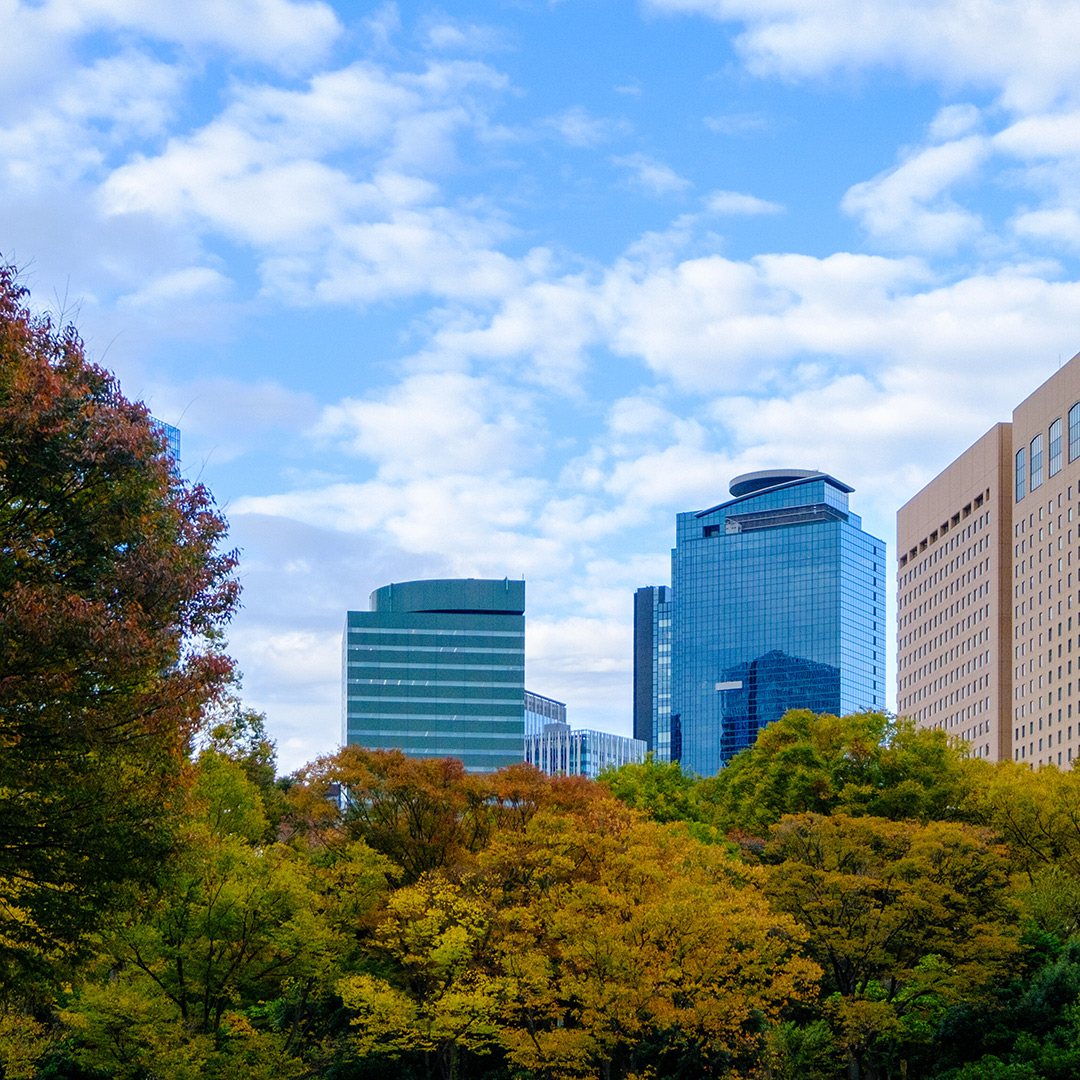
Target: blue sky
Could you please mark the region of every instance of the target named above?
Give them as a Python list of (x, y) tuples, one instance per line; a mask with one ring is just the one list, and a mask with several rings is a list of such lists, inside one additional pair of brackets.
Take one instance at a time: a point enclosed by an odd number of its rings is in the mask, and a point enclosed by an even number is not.
[(851, 484), (866, 527), (893, 545), (896, 508), (1080, 347), (1080, 8), (1074, 3), (947, 0), (583, 0), (361, 5), (259, 0), (0, 0), (0, 253), (23, 267), (37, 304), (74, 313), (94, 357), (183, 434), (185, 472), (213, 488), (243, 552), (244, 605), (230, 633), (248, 703), (266, 711), (285, 770), (336, 747), (342, 615), (387, 581), (429, 576), (526, 576), (529, 687), (568, 702), (572, 723), (629, 733), (632, 590), (667, 580), (674, 512), (717, 504), (736, 473), (777, 465), (826, 469)]

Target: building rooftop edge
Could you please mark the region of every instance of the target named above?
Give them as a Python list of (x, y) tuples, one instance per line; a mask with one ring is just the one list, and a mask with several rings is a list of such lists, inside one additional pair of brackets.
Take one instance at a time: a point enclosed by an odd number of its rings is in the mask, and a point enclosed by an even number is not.
[[(750, 498), (768, 492), (796, 486), (823, 479), (847, 495), (856, 490), (851, 486), (826, 473), (818, 471), (786, 469), (788, 470), (764, 470), (735, 477), (731, 482), (729, 489), (735, 497), (719, 504), (695, 513), (695, 517), (702, 517)], [(766, 482), (774, 476), (776, 482)], [(740, 493), (735, 493), (738, 486)]]

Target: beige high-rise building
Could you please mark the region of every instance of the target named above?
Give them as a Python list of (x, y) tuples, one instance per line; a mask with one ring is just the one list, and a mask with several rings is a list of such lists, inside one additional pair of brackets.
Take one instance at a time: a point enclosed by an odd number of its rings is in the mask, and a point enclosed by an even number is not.
[(903, 507), (898, 514), (898, 713), (966, 740), (975, 756), (1068, 767), (1080, 754), (1080, 354), (1065, 365), (1014, 410), (1012, 423), (997, 424)]

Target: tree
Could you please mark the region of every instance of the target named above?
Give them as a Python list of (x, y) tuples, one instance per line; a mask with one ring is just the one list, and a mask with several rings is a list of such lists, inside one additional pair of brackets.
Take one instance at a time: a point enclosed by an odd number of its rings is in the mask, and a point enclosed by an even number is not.
[(1008, 862), (1004, 850), (989, 843), (985, 834), (967, 824), (896, 822), (881, 818), (804, 814), (786, 817), (774, 827), (763, 857), (768, 877), (767, 892), (777, 909), (795, 917), (809, 932), (808, 950), (826, 971), (826, 1011), (849, 1055), (853, 1080), (866, 1068), (874, 1076), (871, 1054), (882, 1038), (900, 1042), (928, 1037), (925, 1026), (916, 1032), (918, 1016), (929, 1008), (936, 1015), (961, 994), (974, 992), (1005, 970), (1017, 952), (1016, 905), (1008, 889)]
[[(452, 758), (413, 759), (398, 751), (371, 751), (349, 744), (335, 755), (320, 759), (302, 771), (288, 794), (296, 824), (322, 833), (322, 842), (363, 839), (371, 848), (391, 859), (403, 872), (405, 885), (413, 883), (426, 873), (470, 857), (488, 841), (492, 812), (488, 804), (492, 791), (485, 777), (467, 775), (461, 762)], [(341, 791), (341, 800), (329, 798), (331, 791)]]
[(220, 691), (232, 665), (216, 646), (236, 602), (235, 555), (218, 550), (226, 527), (206, 489), (180, 479), (143, 406), (126, 401), (111, 375), (86, 361), (81, 341), (73, 328), (55, 329), (49, 319), (32, 315), (12, 267), (0, 265), (0, 984), (12, 982), (29, 946), (42, 951), (76, 941), (125, 882), (148, 880), (162, 864), (172, 842), (166, 814), (183, 774), (185, 749), (206, 705)]
[(701, 799), (714, 799), (717, 824), (725, 828), (747, 830), (761, 836), (785, 814), (842, 812), (853, 815), (864, 814), (894, 819), (915, 818), (925, 821), (953, 816), (970, 785), (968, 764), (942, 731), (917, 728), (909, 721), (877, 713), (860, 713), (841, 717), (794, 710), (761, 730), (755, 744), (735, 756), (727, 768), (701, 784)]
[[(281, 843), (264, 845), (266, 820), (257, 787), (245, 774), (241, 764), (211, 749), (200, 755), (189, 803), (187, 841), (164, 887), (156, 895), (146, 890), (128, 911), (117, 914), (100, 934), (99, 960), (63, 1014), (74, 1041), (73, 1056), (81, 1065), (120, 1077), (260, 1075), (287, 1077), (304, 1070), (298, 1059), (304, 1047), (305, 1006), (309, 998), (329, 996), (339, 976), (339, 959), (348, 953), (349, 931), (386, 894), (385, 860), (361, 844), (320, 863)], [(265, 1003), (275, 1003), (277, 1023), (255, 1027), (245, 1012), (263, 1012)]]
[(661, 823), (682, 822), (691, 834), (703, 842), (717, 842), (721, 838), (712, 823), (716, 808), (711, 799), (703, 798), (703, 790), (712, 794), (712, 781), (703, 782), (682, 772), (679, 762), (658, 762), (650, 752), (644, 762), (626, 764), (618, 769), (606, 770), (598, 780), (615, 798)]
[(500, 834), (480, 856), (479, 866), (492, 907), (489, 954), (496, 962), (503, 1001), (500, 1039), (512, 1063), (535, 1077), (725, 1077), (735, 1062), (750, 1066), (761, 1053), (764, 1029), (790, 1000), (814, 993), (821, 969), (798, 954), (803, 934), (792, 917), (772, 911), (763, 893), (760, 870), (739, 865), (723, 847), (698, 843), (679, 826), (651, 823), (612, 799), (594, 800), (578, 814), (539, 812), (522, 832)]

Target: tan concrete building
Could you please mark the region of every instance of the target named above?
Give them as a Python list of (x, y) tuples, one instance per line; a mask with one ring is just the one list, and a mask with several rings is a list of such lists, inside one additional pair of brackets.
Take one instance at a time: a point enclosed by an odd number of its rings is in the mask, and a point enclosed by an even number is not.
[(1010, 424), (998, 424), (898, 511), (898, 713), (969, 741), (973, 754), (997, 760), (1010, 752), (1012, 742), (1007, 717), (1010, 692), (1010, 652), (1008, 644), (1012, 616), (1010, 600), (1011, 550), (1009, 544), (1012, 509), (1009, 494), (1012, 453)]
[(898, 713), (966, 740), (976, 756), (1069, 767), (1080, 754), (1080, 355), (1076, 356), (1014, 410), (1012, 424), (997, 424), (898, 512)]

